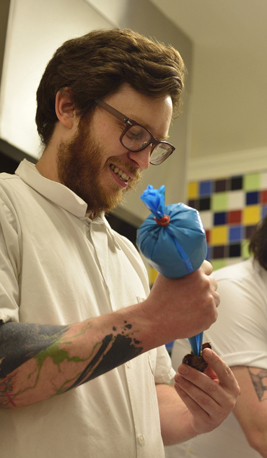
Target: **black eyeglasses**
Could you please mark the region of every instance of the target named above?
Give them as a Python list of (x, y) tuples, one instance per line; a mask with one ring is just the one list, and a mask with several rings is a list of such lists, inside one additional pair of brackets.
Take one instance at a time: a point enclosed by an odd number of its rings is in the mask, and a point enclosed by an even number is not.
[(120, 141), (123, 146), (128, 150), (132, 152), (138, 152), (144, 150), (148, 145), (152, 145), (151, 152), (150, 160), (150, 164), (154, 165), (158, 165), (165, 161), (173, 152), (175, 149), (175, 147), (169, 143), (164, 141), (159, 141), (154, 138), (150, 131), (136, 121), (132, 120), (121, 113), (117, 110), (101, 100), (96, 100), (96, 103), (107, 111), (121, 121), (127, 125), (120, 136)]

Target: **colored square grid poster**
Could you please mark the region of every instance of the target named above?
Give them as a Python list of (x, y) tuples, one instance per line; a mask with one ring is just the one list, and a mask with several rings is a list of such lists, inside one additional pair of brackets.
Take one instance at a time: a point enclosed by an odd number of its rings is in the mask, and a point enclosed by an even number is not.
[(188, 205), (198, 210), (200, 214), (206, 233), (208, 248), (207, 258), (213, 265), (214, 269), (236, 262), (249, 256), (248, 249), (248, 244), (250, 236), (255, 229), (260, 220), (264, 218), (267, 212), (267, 172), (265, 171), (230, 177), (213, 180), (197, 181), (188, 183)]

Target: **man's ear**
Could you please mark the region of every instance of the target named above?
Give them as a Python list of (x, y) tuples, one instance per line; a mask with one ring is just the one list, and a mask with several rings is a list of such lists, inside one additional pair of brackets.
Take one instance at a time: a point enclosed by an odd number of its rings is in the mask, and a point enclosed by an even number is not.
[(63, 125), (69, 129), (71, 129), (72, 128), (75, 115), (75, 108), (72, 95), (71, 90), (68, 86), (58, 91), (56, 95), (55, 102), (55, 111), (58, 119)]

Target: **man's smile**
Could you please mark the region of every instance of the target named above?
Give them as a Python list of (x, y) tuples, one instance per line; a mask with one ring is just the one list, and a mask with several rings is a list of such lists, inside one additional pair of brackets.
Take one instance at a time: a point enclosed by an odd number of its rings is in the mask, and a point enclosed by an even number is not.
[(129, 181), (130, 177), (129, 175), (128, 175), (122, 170), (113, 164), (110, 164), (110, 167), (115, 174), (119, 176), (119, 178), (125, 182), (125, 183)]

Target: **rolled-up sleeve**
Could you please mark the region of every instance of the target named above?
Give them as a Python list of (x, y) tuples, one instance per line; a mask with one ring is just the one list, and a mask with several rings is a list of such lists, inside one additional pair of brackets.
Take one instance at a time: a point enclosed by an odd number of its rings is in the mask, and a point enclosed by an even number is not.
[(161, 346), (149, 352), (149, 361), (152, 371), (154, 375), (156, 384), (165, 383), (169, 383), (175, 375), (175, 372), (172, 366), (170, 358), (165, 346)]
[(12, 209), (12, 204), (8, 205), (8, 200), (1, 189), (0, 192), (0, 322), (15, 321), (19, 321), (19, 302), (20, 298), (19, 287), (20, 265), (19, 232), (19, 228), (17, 219), (15, 213)]

